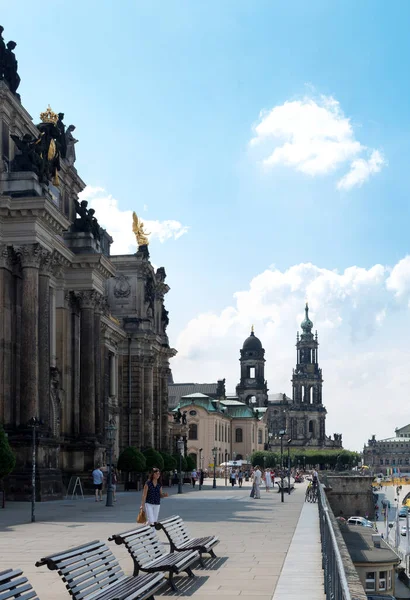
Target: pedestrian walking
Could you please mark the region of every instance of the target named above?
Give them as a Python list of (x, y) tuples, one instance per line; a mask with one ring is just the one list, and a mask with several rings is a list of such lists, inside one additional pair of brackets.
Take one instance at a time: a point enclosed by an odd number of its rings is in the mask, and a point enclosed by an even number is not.
[(232, 469), (230, 476), (230, 479), (232, 487), (235, 485), (236, 481), (236, 474), (235, 470)]
[(260, 493), (260, 486), (262, 479), (262, 474), (260, 469), (259, 466), (256, 466), (253, 474), (254, 484), (254, 497), (255, 499), (259, 499), (261, 498)]
[(148, 480), (144, 486), (140, 509), (145, 511), (147, 519), (147, 523), (152, 524), (157, 523), (160, 509), (160, 504), (161, 498), (167, 497), (168, 493), (163, 493), (161, 485), (159, 480), (161, 473), (158, 468), (154, 468), (151, 473)]
[(243, 480), (244, 473), (243, 472), (241, 468), (238, 473), (238, 482), (239, 488), (242, 488)]
[(93, 484), (95, 492), (95, 501), (97, 502), (102, 500), (102, 489), (104, 477), (99, 465), (93, 470), (92, 474)]
[(195, 485), (198, 477), (196, 469), (193, 469), (192, 473), (191, 471), (191, 477), (192, 487), (195, 488)]
[(272, 486), (272, 482), (271, 473), (269, 469), (265, 470), (265, 479), (266, 491), (269, 492), (269, 491)]

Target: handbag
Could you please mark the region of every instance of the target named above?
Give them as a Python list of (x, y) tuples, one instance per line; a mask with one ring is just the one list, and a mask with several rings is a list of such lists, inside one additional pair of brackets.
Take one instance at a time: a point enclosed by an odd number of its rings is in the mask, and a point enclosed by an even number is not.
[(253, 484), (252, 487), (250, 494), (250, 497), (253, 498), (254, 498), (255, 492), (255, 487)]
[(139, 511), (136, 521), (140, 524), (145, 524), (147, 521), (145, 510), (141, 508)]

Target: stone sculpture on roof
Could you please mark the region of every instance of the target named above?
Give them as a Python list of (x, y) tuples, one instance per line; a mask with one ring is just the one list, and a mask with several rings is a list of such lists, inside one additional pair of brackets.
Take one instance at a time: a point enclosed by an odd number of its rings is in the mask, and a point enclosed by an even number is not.
[(133, 233), (135, 234), (138, 247), (139, 246), (147, 246), (149, 243), (149, 239), (147, 236), (151, 234), (144, 231), (144, 223), (138, 217), (134, 210), (133, 215)]
[(9, 41), (6, 45), (2, 36), (4, 29), (1, 25), (0, 27), (0, 79), (6, 81), (12, 93), (19, 97), (17, 90), (20, 84), (20, 78), (18, 74), (18, 63), (13, 51), (17, 44), (13, 41)]

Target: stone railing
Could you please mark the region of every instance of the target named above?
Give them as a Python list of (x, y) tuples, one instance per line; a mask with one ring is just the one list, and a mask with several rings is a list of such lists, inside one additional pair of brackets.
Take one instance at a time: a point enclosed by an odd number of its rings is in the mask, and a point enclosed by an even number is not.
[(351, 559), (342, 535), (337, 521), (329, 505), (324, 489), (323, 484), (319, 484), (318, 502), (322, 550), (322, 565), (324, 572), (324, 586), (327, 599), (336, 600), (367, 600), (365, 591)]

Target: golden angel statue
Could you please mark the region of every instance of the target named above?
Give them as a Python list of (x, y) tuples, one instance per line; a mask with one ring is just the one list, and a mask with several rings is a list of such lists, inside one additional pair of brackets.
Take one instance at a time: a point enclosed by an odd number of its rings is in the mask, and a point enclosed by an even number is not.
[(135, 234), (138, 246), (149, 245), (149, 240), (147, 236), (151, 234), (144, 231), (144, 224), (137, 216), (135, 212), (133, 212), (133, 233)]

